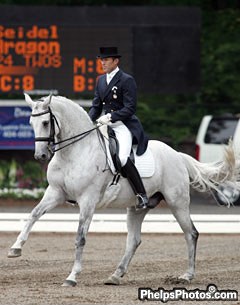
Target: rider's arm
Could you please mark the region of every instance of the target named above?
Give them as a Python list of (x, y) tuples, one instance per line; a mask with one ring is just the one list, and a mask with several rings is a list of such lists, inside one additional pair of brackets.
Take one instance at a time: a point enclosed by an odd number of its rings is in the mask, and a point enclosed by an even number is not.
[(103, 108), (102, 102), (99, 95), (98, 82), (95, 89), (95, 91), (94, 98), (92, 104), (91, 109), (90, 107), (89, 113), (88, 113), (92, 121), (96, 121), (96, 120), (100, 115), (102, 112), (102, 106)]

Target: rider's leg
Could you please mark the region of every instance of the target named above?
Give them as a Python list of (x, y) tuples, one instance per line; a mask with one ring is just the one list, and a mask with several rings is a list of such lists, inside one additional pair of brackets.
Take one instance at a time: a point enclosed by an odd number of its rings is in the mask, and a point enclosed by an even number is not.
[(134, 192), (138, 199), (137, 209), (147, 208), (148, 200), (145, 189), (140, 176), (137, 169), (134, 164), (129, 158), (130, 153), (132, 145), (132, 135), (128, 128), (121, 122), (118, 122), (111, 125), (114, 131), (119, 143), (119, 157), (122, 167), (122, 169), (128, 180)]
[(129, 157), (126, 163), (122, 168), (122, 169), (127, 177), (127, 178), (130, 183), (134, 192), (137, 197), (138, 201), (138, 203), (136, 207), (138, 209), (144, 209), (148, 207), (148, 202), (149, 202), (148, 198), (146, 194), (145, 188), (143, 184), (142, 180), (139, 174), (137, 169), (134, 164)]
[(114, 131), (114, 132), (119, 144), (119, 149), (118, 154), (121, 164), (121, 166), (124, 166), (126, 164), (127, 160), (130, 155), (131, 150), (132, 146), (132, 135), (128, 128), (121, 122), (119, 121), (117, 122), (112, 124), (111, 126)]

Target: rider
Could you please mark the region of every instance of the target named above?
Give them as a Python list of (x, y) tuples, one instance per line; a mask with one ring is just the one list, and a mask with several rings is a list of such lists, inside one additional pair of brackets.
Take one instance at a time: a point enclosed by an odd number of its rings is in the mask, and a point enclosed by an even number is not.
[(141, 178), (134, 164), (129, 157), (132, 145), (133, 144), (137, 144), (137, 155), (141, 155), (146, 151), (148, 143), (148, 139), (145, 134), (142, 126), (139, 120), (135, 115), (137, 98), (136, 95), (137, 88), (134, 78), (120, 70), (118, 66), (121, 55), (119, 55), (116, 47), (100, 47), (100, 54), (96, 57), (101, 59), (102, 66), (103, 70), (106, 74), (100, 76), (96, 86), (94, 98), (89, 113), (91, 119), (101, 124), (111, 125), (111, 127), (114, 131), (119, 143), (119, 157), (123, 171), (127, 177), (134, 192), (138, 199), (137, 209), (143, 209), (148, 207), (148, 203), (149, 201)]

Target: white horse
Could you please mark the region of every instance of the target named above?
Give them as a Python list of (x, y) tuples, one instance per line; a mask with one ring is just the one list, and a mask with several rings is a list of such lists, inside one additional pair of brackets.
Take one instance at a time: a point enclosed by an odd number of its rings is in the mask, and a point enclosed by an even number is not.
[[(35, 102), (25, 93), (25, 100), (32, 109), (32, 113), (30, 121), (35, 133), (35, 158), (42, 161), (51, 160), (48, 166), (47, 177), (49, 185), (41, 201), (33, 210), (24, 228), (18, 236), (16, 241), (9, 250), (8, 257), (16, 257), (21, 255), (22, 248), (27, 239), (33, 225), (43, 214), (69, 199), (75, 200), (78, 204), (80, 209), (80, 214), (76, 240), (75, 260), (70, 274), (64, 282), (62, 286), (75, 286), (77, 282), (77, 275), (82, 271), (82, 256), (87, 234), (95, 209), (104, 206), (119, 208), (127, 208), (127, 226), (128, 232), (125, 252), (115, 272), (107, 279), (106, 284), (120, 285), (120, 278), (123, 277), (134, 254), (141, 241), (141, 225), (149, 209), (135, 210), (135, 196), (126, 178), (121, 178), (114, 192), (114, 187), (108, 196), (109, 184), (113, 179), (112, 173), (106, 169), (106, 155), (99, 137), (99, 132), (90, 119), (87, 113), (78, 105), (70, 100), (63, 97), (49, 96)], [(155, 171), (152, 177), (143, 179), (144, 184), (151, 203), (155, 205), (164, 198), (183, 231), (187, 242), (189, 264), (185, 273), (178, 278), (182, 279), (188, 282), (194, 278), (196, 248), (198, 233), (192, 222), (189, 212), (190, 196), (189, 191), (191, 186), (200, 191), (206, 191), (212, 188), (217, 189), (218, 184), (224, 181), (236, 181), (238, 168), (233, 149), (230, 145), (226, 152), (225, 160), (221, 163), (211, 164), (202, 164), (186, 154), (177, 152), (165, 144), (159, 141), (149, 141), (149, 147), (155, 160)], [(54, 156), (50, 149), (55, 142), (55, 151)]]

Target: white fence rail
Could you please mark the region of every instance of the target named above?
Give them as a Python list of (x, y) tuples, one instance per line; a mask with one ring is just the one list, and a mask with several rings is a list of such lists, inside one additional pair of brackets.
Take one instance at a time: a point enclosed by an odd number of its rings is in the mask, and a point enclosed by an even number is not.
[[(191, 217), (197, 229), (201, 233), (240, 233), (240, 214), (231, 215), (194, 214)], [(78, 220), (79, 214), (71, 213), (66, 214), (62, 213), (50, 213), (42, 216), (41, 219), (36, 222), (32, 230), (36, 232), (77, 232)], [(142, 233), (182, 233), (182, 231), (172, 214), (147, 214), (142, 226)], [(126, 214), (95, 214), (92, 221), (89, 232), (94, 232), (105, 233), (116, 232), (123, 233), (127, 232), (126, 219)], [(0, 213), (0, 231), (4, 232), (19, 231), (22, 229), (29, 215), (28, 213)]]

